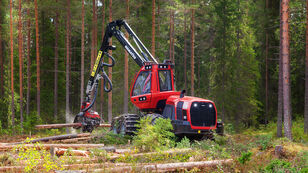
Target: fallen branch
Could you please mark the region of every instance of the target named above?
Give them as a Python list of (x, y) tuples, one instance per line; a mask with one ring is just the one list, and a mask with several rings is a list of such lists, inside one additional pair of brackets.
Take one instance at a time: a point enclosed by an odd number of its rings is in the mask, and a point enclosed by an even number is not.
[(47, 150), (51, 148), (51, 147), (58, 148), (70, 148), (74, 149), (83, 148), (99, 148), (104, 147), (104, 144), (42, 144), (38, 145), (34, 144), (25, 144), (21, 145), (10, 145), (0, 146), (0, 151), (7, 151), (11, 150), (15, 147), (31, 148), (36, 147), (38, 149), (45, 149)]
[[(80, 127), (83, 125), (80, 123), (67, 123), (65, 124), (53, 124), (37, 125), (34, 127), (37, 129), (55, 129), (59, 128), (74, 127)], [(111, 124), (101, 124), (97, 127), (111, 127)]]

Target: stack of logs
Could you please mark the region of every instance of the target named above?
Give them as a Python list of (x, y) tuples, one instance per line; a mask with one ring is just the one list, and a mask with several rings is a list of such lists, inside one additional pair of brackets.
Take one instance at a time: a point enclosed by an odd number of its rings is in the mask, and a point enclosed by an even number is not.
[[(35, 139), (26, 142), (10, 143), (0, 143), (0, 152), (4, 152), (11, 151), (19, 147), (28, 148), (35, 147), (41, 150), (49, 150), (52, 156), (57, 156), (59, 157), (64, 155), (78, 159), (76, 162), (69, 165), (62, 165), (63, 169), (72, 170), (81, 169), (85, 172), (91, 171), (108, 172), (149, 172), (153, 171), (158, 172), (164, 172), (188, 169), (210, 167), (223, 164), (228, 164), (232, 163), (232, 159), (223, 160), (201, 161), (194, 161), (194, 159), (189, 159), (189, 162), (171, 163), (164, 163), (160, 164), (154, 163), (139, 163), (138, 165), (126, 163), (114, 163), (117, 159), (125, 157), (128, 153), (132, 158), (145, 157), (150, 157), (157, 154), (157, 152), (145, 153), (135, 153), (129, 149), (115, 149), (115, 147), (105, 147), (104, 144), (77, 144), (76, 142), (82, 141), (84, 142), (92, 139), (90, 133), (82, 133), (80, 134), (71, 134), (47, 137), (43, 138)], [(89, 156), (91, 152), (90, 148), (96, 148), (109, 152), (107, 157), (102, 160), (99, 158)], [(25, 166), (21, 164), (21, 166), (4, 166), (0, 167), (0, 172), (22, 172)], [(36, 126), (37, 129), (56, 128), (79, 126), (81, 124), (75, 123), (70, 124), (42, 125)], [(159, 153), (165, 155), (185, 155), (192, 151), (192, 149), (179, 149), (177, 150), (170, 150)], [(32, 144), (37, 142), (45, 142), (40, 145)], [(52, 141), (61, 142), (59, 143), (49, 143)], [(101, 127), (107, 127), (110, 125), (106, 124)], [(87, 161), (88, 165), (81, 161)], [(43, 168), (37, 167), (38, 171)]]

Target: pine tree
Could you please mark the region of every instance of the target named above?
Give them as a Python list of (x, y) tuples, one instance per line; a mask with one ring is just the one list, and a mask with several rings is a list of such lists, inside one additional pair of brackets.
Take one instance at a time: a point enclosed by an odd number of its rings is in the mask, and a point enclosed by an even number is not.
[[(268, 58), (269, 44), (269, 40), (268, 33), (269, 32), (265, 31), (266, 32), (265, 47), (266, 47), (265, 50), (265, 115), (264, 122), (267, 123), (268, 115)], [(268, 0), (266, 0), (266, 10), (268, 10), (269, 6), (268, 7), (269, 3)]]
[[(125, 51), (124, 68), (124, 102), (123, 113), (128, 113), (128, 55), (127, 51)], [(129, 17), (129, 0), (126, 0), (126, 6), (127, 4), (126, 13), (126, 18), (128, 21)], [(153, 43), (154, 45), (155, 43), (155, 36), (154, 37), (154, 44), (153, 42), (153, 30), (152, 33), (152, 49), (153, 47)], [(126, 37), (128, 40), (128, 34), (126, 31)], [(155, 13), (154, 15), (154, 19), (155, 21)], [(154, 47), (154, 52), (155, 50), (155, 45)], [(156, 26), (155, 25), (155, 23), (154, 21), (154, 26)], [(152, 50), (152, 55), (153, 53), (153, 49)], [(154, 30), (154, 33), (155, 35), (155, 32)], [(152, 21), (152, 23), (153, 26), (153, 23)], [(153, 18), (151, 19), (153, 20)], [(155, 27), (154, 28), (155, 31), (155, 29)], [(153, 16), (153, 13), (152, 14)], [(155, 55), (155, 52), (154, 53)]]
[[(2, 12), (0, 12), (0, 92), (1, 98), (4, 97), (4, 75), (3, 77), (4, 72), (3, 59), (2, 41), (2, 24), (1, 26), (2, 22)], [(0, 0), (0, 6), (2, 6), (2, 1)]]
[(152, 0), (152, 38), (151, 49), (151, 53), (153, 56), (154, 58), (155, 56), (155, 0)]
[(39, 46), (39, 34), (38, 17), (38, 9), (37, 0), (34, 0), (35, 6), (35, 14), (36, 36), (36, 55), (37, 71), (37, 113), (40, 118), (40, 54), (39, 49), (40, 51)]
[[(58, 29), (59, 17), (59, 13), (58, 9), (56, 9), (55, 22), (55, 46), (54, 51), (55, 61), (54, 68), (55, 72), (54, 77), (54, 119), (57, 120), (58, 108), (58, 44), (59, 34)], [(56, 0), (56, 3), (58, 3), (58, 0)]]
[(82, 20), (81, 18), (82, 22), (81, 29), (82, 30), (81, 35), (81, 78), (80, 95), (80, 104), (82, 104), (84, 97), (84, 71), (85, 73), (84, 66), (84, 31), (85, 33), (84, 28), (84, 21), (85, 23), (84, 19), (85, 13), (84, 4), (84, 0), (82, 0), (82, 16), (81, 14)]
[[(70, 61), (70, 0), (67, 0), (67, 9), (66, 32), (66, 108), (65, 115), (66, 123), (69, 123), (70, 119), (70, 96), (69, 98), (70, 89), (69, 85), (70, 81)], [(68, 130), (67, 128), (67, 132), (68, 134)]]
[[(194, 19), (195, 11), (193, 7), (191, 10), (191, 95), (194, 96), (194, 40), (195, 42), (194, 33), (195, 35), (194, 27), (195, 23), (194, 25)], [(195, 4), (194, 0), (192, 0), (192, 4)]]
[(187, 21), (186, 16), (186, 9), (184, 9), (184, 34), (183, 32), (184, 38), (184, 44), (183, 42), (184, 46), (184, 89), (187, 90), (187, 46), (186, 44), (187, 40), (186, 36), (187, 38), (186, 33), (187, 35), (186, 31), (187, 33), (186, 29), (187, 30), (186, 26), (187, 28), (186, 23), (187, 22), (186, 19)]
[[(112, 119), (112, 91), (108, 93), (108, 122), (111, 123)], [(112, 0), (109, 0), (109, 22), (112, 22)], [(110, 80), (112, 81), (112, 68), (108, 68), (108, 75)], [(110, 58), (109, 57), (109, 62), (107, 63), (111, 64), (112, 62)], [(112, 51), (110, 49), (109, 54), (112, 55)], [(110, 39), (110, 43), (112, 46), (112, 39)]]
[[(308, 134), (308, 10), (306, 10), (306, 61), (305, 66), (306, 64), (305, 69), (305, 102), (304, 119), (304, 132)], [(306, 9), (308, 9), (308, 1), (306, 1)]]
[(282, 137), (282, 127), (283, 119), (282, 121), (283, 113), (283, 100), (282, 79), (282, 71), (283, 73), (282, 67), (283, 69), (282, 62), (282, 27), (282, 18), (281, 3), (280, 6), (280, 41), (279, 58), (279, 63), (278, 86), (278, 97), (277, 114), (277, 137)]
[(22, 18), (21, 14), (22, 10), (21, 4), (21, 0), (19, 0), (19, 4), (18, 15), (19, 16), (18, 23), (18, 39), (19, 57), (19, 80), (20, 98), (20, 116), (21, 128), (23, 128), (23, 71), (23, 43), (22, 26)]
[(14, 95), (14, 60), (13, 51), (14, 53), (13, 44), (13, 18), (12, 14), (13, 6), (12, 0), (10, 0), (10, 57), (11, 67), (10, 65), (11, 71), (11, 111), (12, 115), (11, 116), (12, 124), (13, 128), (15, 124), (15, 112)]
[[(30, 26), (31, 28), (30, 14), (30, 7), (28, 7), (27, 10), (28, 21), (27, 22), (27, 32), (28, 30), (27, 37), (27, 93), (26, 110), (26, 114), (29, 115), (30, 111), (30, 97), (31, 83), (30, 78), (31, 80), (31, 69), (30, 71), (31, 66), (30, 51), (31, 35), (31, 31)], [(29, 0), (27, 0), (28, 4), (30, 3)]]
[(292, 140), (291, 123), (291, 116), (292, 118), (291, 111), (291, 102), (290, 95), (291, 97), (290, 80), (290, 68), (289, 47), (289, 0), (282, 0), (281, 6), (282, 18), (282, 39), (281, 37), (282, 43), (282, 49), (283, 79), (283, 104), (284, 124), (284, 131), (285, 135), (288, 139)]
[[(104, 99), (104, 89), (103, 80), (101, 80), (101, 85), (100, 100), (100, 112), (101, 110), (100, 114), (103, 119), (103, 115)], [(104, 36), (105, 22), (105, 7), (106, 5), (105, 0), (102, 0), (102, 36), (101, 40), (103, 40)]]

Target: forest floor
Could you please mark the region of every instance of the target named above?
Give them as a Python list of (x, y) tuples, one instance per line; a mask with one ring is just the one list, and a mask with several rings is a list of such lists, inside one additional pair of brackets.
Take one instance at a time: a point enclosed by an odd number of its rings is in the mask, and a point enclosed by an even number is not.
[[(296, 133), (294, 135), (295, 140), (292, 142), (284, 138), (275, 138), (274, 125), (272, 124), (258, 129), (248, 129), (241, 133), (236, 133), (229, 129), (229, 133), (224, 136), (215, 135), (215, 140), (204, 140), (194, 141), (184, 138), (176, 143), (175, 147), (165, 150), (150, 152), (140, 152), (131, 143), (132, 139), (131, 137), (112, 134), (106, 129), (98, 129), (93, 132), (89, 138), (83, 138), (82, 140), (68, 141), (53, 141), (43, 142), (31, 145), (25, 144), (16, 144), (11, 147), (5, 146), (22, 141), (29, 141), (29, 135), (2, 135), (0, 138), (0, 172), (55, 172), (59, 172), (67, 170), (77, 170), (80, 172), (174, 172), (308, 172), (308, 135), (298, 137)], [(65, 131), (53, 130), (45, 130), (31, 136), (31, 139), (55, 135), (65, 134)], [(45, 147), (50, 144), (55, 144), (55, 147)], [(278, 152), (277, 147), (282, 149)], [(82, 145), (86, 143), (89, 147)], [(72, 147), (66, 147), (67, 144)]]

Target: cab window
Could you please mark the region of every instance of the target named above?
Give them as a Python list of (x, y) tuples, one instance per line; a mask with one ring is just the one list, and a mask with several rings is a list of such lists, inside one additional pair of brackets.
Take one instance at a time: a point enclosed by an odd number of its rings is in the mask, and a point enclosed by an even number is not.
[(160, 70), (159, 72), (158, 70), (159, 78), (160, 91), (171, 91), (172, 89), (171, 79), (171, 75), (170, 70)]
[(140, 72), (138, 77), (135, 83), (133, 91), (133, 96), (136, 96), (144, 94), (150, 93), (151, 89), (151, 72), (149, 71), (144, 71)]

